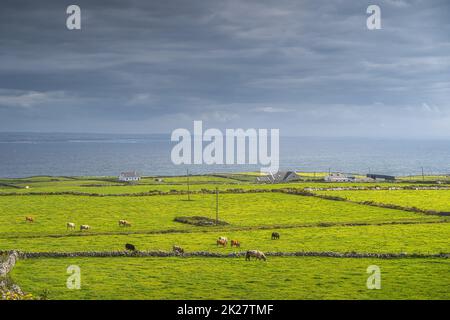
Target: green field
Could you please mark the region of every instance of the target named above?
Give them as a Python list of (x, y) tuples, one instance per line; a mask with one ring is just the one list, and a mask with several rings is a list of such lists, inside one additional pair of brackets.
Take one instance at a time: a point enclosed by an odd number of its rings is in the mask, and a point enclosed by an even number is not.
[[(255, 173), (226, 176), (192, 176), (190, 189), (195, 191), (220, 189), (267, 190), (261, 193), (219, 193), (219, 218), (229, 224), (224, 226), (196, 226), (175, 222), (173, 218), (181, 216), (201, 216), (215, 218), (215, 193), (193, 193), (189, 202), (186, 194), (158, 195), (135, 195), (152, 190), (180, 192), (187, 190), (186, 177), (164, 177), (158, 182), (155, 177), (146, 177), (137, 185), (120, 184), (112, 177), (37, 177), (21, 179), (0, 179), (0, 234), (0, 250), (17, 250), (25, 252), (98, 252), (123, 251), (125, 243), (133, 243), (139, 251), (171, 251), (173, 245), (182, 246), (186, 252), (204, 251), (214, 253), (228, 253), (256, 249), (268, 252), (398, 253), (432, 255), (450, 253), (450, 217), (438, 216), (307, 196), (270, 192), (271, 189), (294, 188), (298, 189), (351, 186), (392, 186), (400, 183), (330, 183), (307, 181), (283, 184), (257, 184), (253, 182)], [(306, 257), (269, 257), (267, 261), (247, 261), (243, 258), (182, 257), (36, 258), (20, 260), (11, 274), (12, 279), (26, 291), (38, 296), (47, 290), (51, 299), (292, 299), (450, 299), (449, 260), (444, 258), (422, 258), (372, 259)], [(446, 211), (450, 190), (360, 190), (356, 191), (313, 191), (319, 194), (334, 195), (358, 202), (369, 201), (433, 210)], [(82, 290), (70, 290), (65, 287), (68, 265), (79, 265), (82, 273)], [(368, 265), (378, 265), (382, 272), (382, 290), (368, 290), (366, 286)], [(216, 240), (220, 235), (241, 241), (241, 248), (217, 247)], [(66, 230), (66, 222), (91, 225), (90, 231)], [(132, 227), (119, 227), (118, 219), (131, 221)], [(280, 240), (270, 240), (272, 231), (280, 232)], [(25, 222), (26, 215), (33, 217), (35, 222)], [(75, 191), (82, 194), (50, 194)], [(399, 185), (420, 186), (405, 181)]]
[[(157, 250), (170, 251), (173, 245), (180, 245), (187, 251), (204, 251), (225, 253), (256, 248), (265, 251), (293, 252), (298, 251), (329, 251), (345, 253), (350, 251), (382, 253), (386, 252), (397, 253), (422, 253), (429, 254), (450, 252), (450, 244), (447, 238), (441, 235), (450, 235), (450, 223), (435, 223), (429, 224), (394, 225), (342, 227), (316, 227), (236, 231), (194, 231), (188, 233), (109, 235), (69, 236), (57, 238), (47, 236), (27, 238), (23, 237), (7, 238), (2, 238), (2, 247), (9, 250), (20, 248), (25, 251), (40, 252), (115, 251), (123, 250), (123, 245), (128, 242), (133, 243), (140, 251), (153, 251)], [(216, 247), (216, 239), (224, 234), (231, 239), (238, 239), (241, 243), (241, 249)], [(279, 231), (282, 235), (281, 239), (273, 242), (270, 238), (272, 231)]]
[[(60, 196), (0, 196), (0, 211), (9, 213), (0, 215), (0, 237), (28, 235), (71, 234), (65, 230), (68, 221), (78, 224), (89, 224), (92, 229), (87, 233), (110, 232), (122, 232), (124, 228), (119, 227), (117, 221), (121, 219), (129, 220), (133, 226), (126, 230), (133, 231), (180, 229), (190, 229), (194, 227), (172, 221), (175, 217), (200, 215), (213, 218), (215, 214), (215, 196), (210, 194), (191, 196), (192, 201), (186, 201), (186, 196), (174, 195), (167, 196), (115, 197)], [(440, 220), (437, 218), (404, 211), (364, 206), (357, 204), (326, 200), (313, 197), (298, 196), (276, 193), (261, 193), (259, 194), (225, 194), (220, 197), (220, 218), (234, 226), (295, 226), (301, 224), (340, 223), (373, 223), (397, 221), (421, 221)], [(35, 223), (25, 223), (25, 216), (34, 217)]]
[(405, 207), (414, 207), (426, 210), (434, 210), (442, 212), (450, 212), (450, 190), (375, 190), (367, 191), (360, 190), (356, 191), (319, 191), (315, 193), (332, 195), (342, 197), (356, 202), (371, 201), (379, 203), (399, 205)]
[[(12, 275), (22, 286), (24, 290), (38, 293), (48, 290), (50, 299), (243, 299), (450, 299), (450, 278), (448, 274), (450, 267), (450, 260), (414, 259), (389, 260), (363, 259), (306, 258), (272, 258), (266, 263), (247, 262), (242, 259), (198, 258), (69, 258), (65, 259), (38, 259), (21, 262)], [(79, 265), (81, 270), (82, 290), (69, 290), (65, 287), (67, 276), (66, 269), (70, 265)], [(367, 275), (366, 270), (369, 265), (378, 265), (382, 273), (381, 290), (367, 290), (366, 285)]]
[[(76, 192), (91, 194), (129, 194), (155, 191), (168, 192), (172, 190), (183, 191), (187, 191), (187, 177), (162, 177), (162, 182), (156, 181), (157, 177), (145, 177), (136, 185), (131, 185), (124, 183), (119, 183), (115, 177), (79, 177), (75, 178), (61, 177), (34, 177), (32, 178), (10, 179), (0, 179), (0, 195), (13, 193), (24, 194), (33, 193)], [(229, 189), (237, 189), (250, 190), (255, 189), (308, 188), (318, 188), (343, 187), (343, 183), (325, 183), (319, 179), (323, 179), (324, 173), (317, 173), (316, 181), (310, 181), (314, 177), (312, 173), (298, 173), (301, 180), (289, 183), (275, 184), (256, 184), (256, 174), (238, 174), (226, 176), (190, 176), (189, 178), (191, 191), (199, 191), (203, 189), (214, 190), (217, 188), (222, 191)], [(385, 187), (393, 186), (424, 185), (429, 186), (434, 184), (427, 184), (405, 181), (403, 182), (379, 182), (363, 183), (359, 182), (349, 183), (345, 183), (345, 187), (372, 187), (376, 186)]]

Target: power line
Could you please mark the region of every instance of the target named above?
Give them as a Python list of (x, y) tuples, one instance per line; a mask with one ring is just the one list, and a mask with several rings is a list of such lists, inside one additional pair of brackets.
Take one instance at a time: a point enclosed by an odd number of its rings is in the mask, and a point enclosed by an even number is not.
[(218, 225), (219, 219), (219, 194), (218, 187), (216, 187), (216, 225)]
[(189, 175), (189, 171), (190, 170), (186, 169), (187, 183), (187, 189), (188, 201), (192, 200), (190, 198), (190, 184)]

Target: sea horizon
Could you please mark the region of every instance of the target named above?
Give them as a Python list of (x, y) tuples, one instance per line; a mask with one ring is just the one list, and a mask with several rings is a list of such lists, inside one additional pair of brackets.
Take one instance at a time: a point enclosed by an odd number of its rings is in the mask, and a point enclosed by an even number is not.
[[(34, 133), (2, 132), (0, 136), (0, 178), (19, 178), (37, 176), (115, 176), (124, 171), (137, 171), (146, 176), (171, 176), (184, 175), (187, 169), (193, 174), (221, 173), (259, 171), (260, 167), (255, 165), (174, 165), (170, 159), (171, 148), (177, 143), (170, 141), (170, 134), (58, 133)], [(280, 171), (290, 170), (294, 171), (313, 172), (377, 173), (404, 176), (421, 174), (423, 168), (426, 174), (445, 174), (450, 171), (450, 150), (446, 139), (392, 139), (361, 137), (308, 137), (280, 136)]]

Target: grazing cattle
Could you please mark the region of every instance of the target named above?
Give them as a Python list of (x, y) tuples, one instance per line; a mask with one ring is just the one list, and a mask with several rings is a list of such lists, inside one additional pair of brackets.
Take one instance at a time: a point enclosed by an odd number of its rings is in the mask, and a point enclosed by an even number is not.
[(69, 222), (65, 225), (67, 226), (67, 230), (71, 229), (72, 230), (76, 229), (75, 228), (75, 223)]
[(27, 216), (26, 218), (26, 222), (34, 222), (34, 221), (33, 217)]
[(226, 247), (227, 243), (227, 241), (223, 239), (218, 239), (216, 243), (217, 243), (217, 246), (222, 245), (220, 246)]
[(131, 223), (126, 220), (119, 220), (119, 226), (131, 227)]
[(231, 247), (234, 247), (232, 246), (236, 247), (240, 247), (240, 242), (237, 240), (231, 240)]
[(90, 228), (90, 226), (88, 225), (80, 225), (80, 231), (87, 230), (91, 229)]
[(255, 256), (256, 260), (262, 260), (266, 261), (266, 257), (264, 253), (258, 250), (248, 250), (246, 253), (246, 261), (250, 261), (251, 260), (250, 258)]
[(280, 239), (280, 234), (277, 232), (273, 232), (272, 235), (271, 239), (273, 240), (278, 239)]
[(228, 238), (223, 236), (220, 236), (217, 241), (218, 246), (219, 245), (219, 241), (222, 246), (223, 244), (224, 243), (226, 244), (223, 246), (227, 245), (228, 241)]
[(125, 245), (125, 249), (131, 251), (136, 251), (136, 249), (134, 245), (128, 243)]
[(184, 254), (184, 249), (182, 247), (175, 245), (173, 247), (173, 252), (177, 254)]

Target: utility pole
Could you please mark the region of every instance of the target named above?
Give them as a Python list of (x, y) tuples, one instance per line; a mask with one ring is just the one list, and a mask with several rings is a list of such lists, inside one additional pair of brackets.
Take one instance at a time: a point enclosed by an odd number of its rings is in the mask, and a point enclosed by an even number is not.
[(219, 219), (219, 199), (218, 195), (219, 195), (218, 187), (216, 187), (216, 225), (218, 225)]
[(424, 182), (424, 170), (422, 165), (421, 169), (422, 173), (422, 179)]
[(187, 181), (187, 185), (188, 201), (192, 200), (190, 198), (190, 184), (189, 175), (189, 171), (190, 170), (186, 169)]

